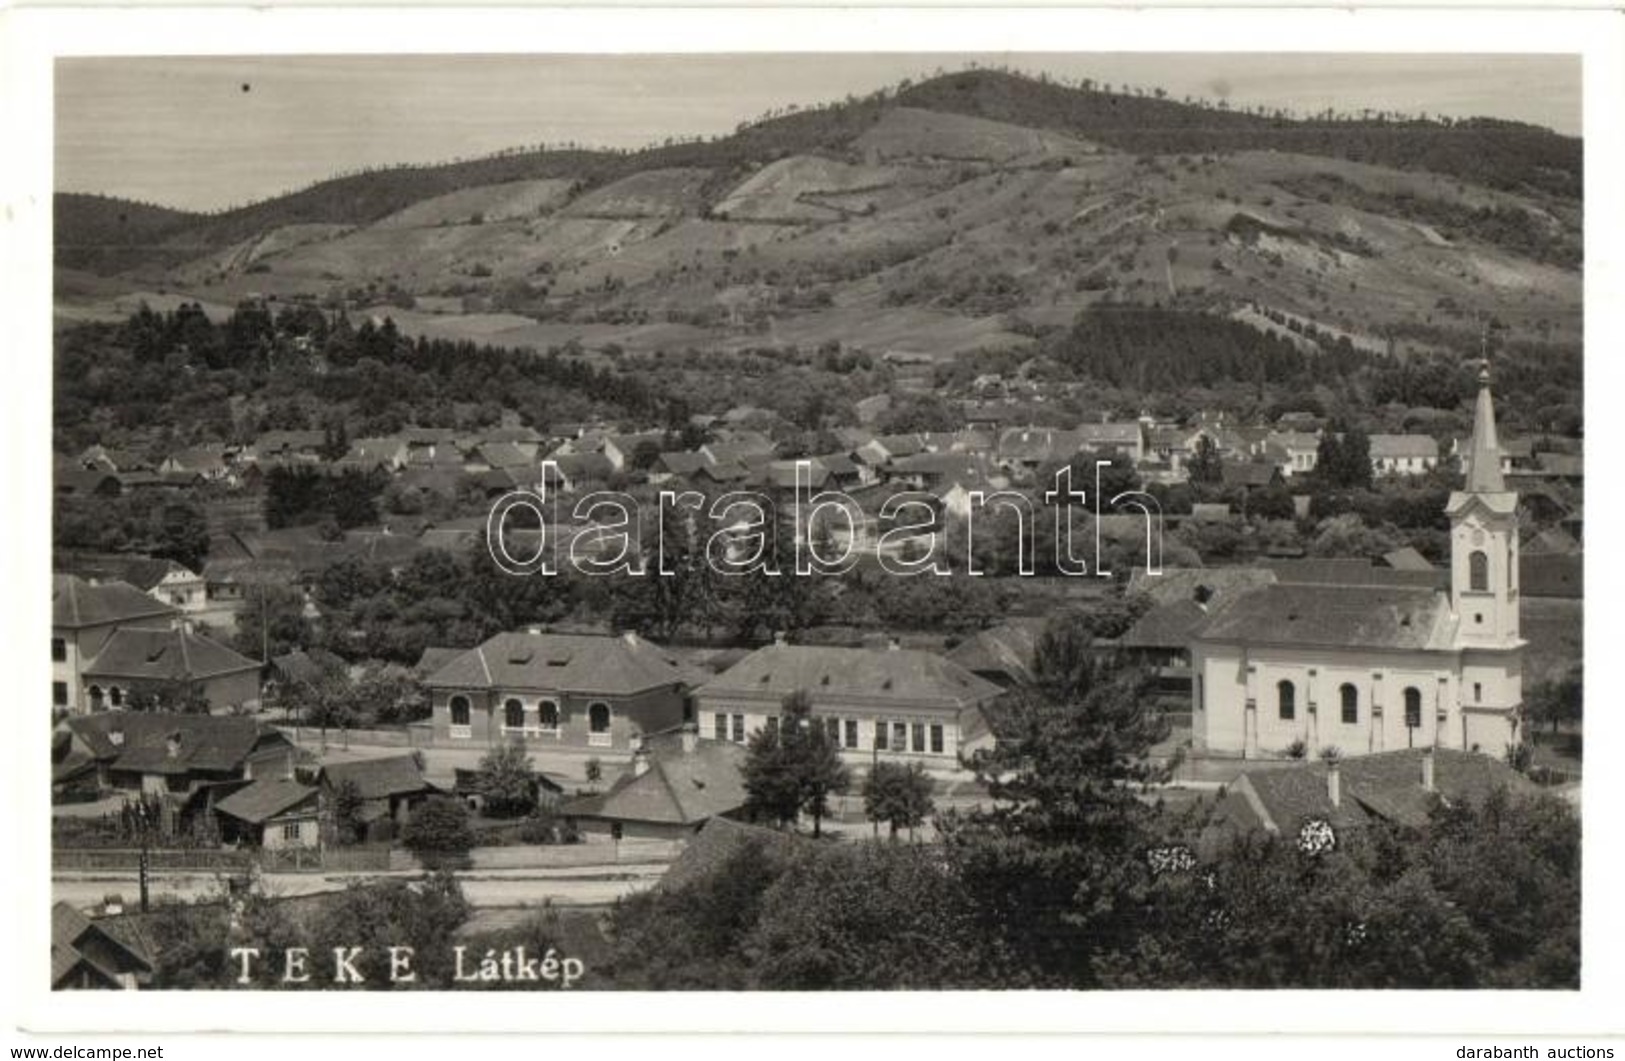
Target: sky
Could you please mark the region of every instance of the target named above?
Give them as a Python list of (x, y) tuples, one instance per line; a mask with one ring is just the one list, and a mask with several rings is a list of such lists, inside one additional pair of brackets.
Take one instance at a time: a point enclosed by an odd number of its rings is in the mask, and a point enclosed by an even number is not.
[(969, 64), (1002, 65), (1061, 78), (1165, 88), (1173, 97), (1227, 98), (1233, 106), (1287, 107), (1302, 112), (1371, 108), (1458, 117), (1487, 116), (1526, 121), (1578, 136), (1581, 125), (1580, 61), (1574, 56), (1226, 54), (839, 54), (445, 56), (121, 58), (60, 59), (56, 69), (56, 189), (95, 192), (191, 210), (221, 209), (288, 192), (346, 170), (370, 166), (444, 161), (540, 142), (631, 148), (678, 137), (723, 134), (771, 109), (826, 102)]

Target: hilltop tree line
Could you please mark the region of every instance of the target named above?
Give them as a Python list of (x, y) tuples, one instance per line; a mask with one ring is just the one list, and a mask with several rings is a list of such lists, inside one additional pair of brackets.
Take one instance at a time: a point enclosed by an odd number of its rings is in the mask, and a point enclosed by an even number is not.
[(56, 342), (55, 448), (69, 454), (121, 434), (145, 434), (159, 449), (205, 442), (245, 442), (271, 429), (319, 429), (341, 423), (351, 437), (386, 435), (412, 423), (467, 427), (495, 425), (506, 408), (533, 424), (603, 415), (651, 422), (687, 420), (687, 412), (628, 374), (605, 369), (559, 351), (545, 353), (440, 339), (402, 337), (390, 319), (353, 324), (343, 312), (329, 316), (309, 305), (273, 307), (246, 301), (223, 321), (214, 322), (194, 303), (161, 313), (144, 306), (121, 324), (90, 323), (64, 331)]

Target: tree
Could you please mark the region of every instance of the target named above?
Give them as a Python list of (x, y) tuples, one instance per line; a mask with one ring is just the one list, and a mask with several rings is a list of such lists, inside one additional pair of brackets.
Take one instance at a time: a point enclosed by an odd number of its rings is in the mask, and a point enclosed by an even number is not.
[(746, 809), (751, 815), (768, 818), (782, 827), (791, 824), (803, 813), (813, 816), (815, 837), (821, 835), (821, 820), (829, 814), (828, 796), (847, 791), (851, 775), (825, 725), (811, 717), (811, 698), (803, 691), (797, 691), (785, 697), (776, 726), (765, 727), (751, 736), (742, 773), (747, 794)]
[(1582, 664), (1575, 663), (1557, 675), (1537, 684), (1529, 696), (1531, 716), (1536, 722), (1549, 724), (1554, 734), (1563, 723), (1578, 723), (1582, 717), (1583, 693)]
[(474, 845), (474, 836), (467, 809), (461, 801), (447, 797), (434, 797), (422, 803), (411, 816), (402, 833), (402, 844), (430, 868), (458, 863)]
[(362, 817), (365, 800), (356, 782), (351, 779), (345, 779), (335, 786), (332, 801), (332, 819), (336, 842), (342, 845), (358, 842), (365, 837), (365, 823)]
[(900, 829), (905, 828), (911, 832), (924, 822), (934, 810), (931, 779), (919, 762), (912, 762), (906, 765), (890, 762), (876, 762), (863, 786), (865, 812), (871, 821), (888, 823), (890, 838), (895, 839)]
[(1217, 445), (1211, 436), (1204, 433), (1198, 437), (1196, 449), (1187, 464), (1188, 475), (1191, 482), (1204, 485), (1216, 484), (1222, 481), (1222, 462)]
[(491, 750), (480, 761), (475, 783), (477, 791), (483, 796), (485, 814), (495, 818), (513, 818), (528, 815), (536, 806), (536, 777), (523, 738), (514, 738)]

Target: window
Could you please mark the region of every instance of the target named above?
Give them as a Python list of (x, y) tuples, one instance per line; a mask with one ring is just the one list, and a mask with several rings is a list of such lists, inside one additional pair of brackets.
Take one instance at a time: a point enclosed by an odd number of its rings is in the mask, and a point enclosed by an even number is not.
[(1482, 687), (1481, 683), (1475, 682), (1473, 685), (1473, 698), (1476, 703), (1482, 701)]
[(53, 696), (53, 704), (56, 706), (66, 706), (68, 703), (68, 686), (66, 682), (52, 682)]
[(1295, 718), (1295, 688), (1292, 682), (1287, 680), (1282, 680), (1277, 684), (1279, 718), (1283, 720), (1291, 720)]
[(903, 752), (908, 750), (908, 725), (902, 722), (895, 722), (893, 726), (893, 746), (896, 751)]
[(926, 751), (925, 734), (925, 726), (921, 723), (914, 723), (912, 729), (912, 735), (913, 739), (912, 750), (917, 753), (922, 753)]
[(91, 711), (101, 711), (105, 709), (104, 696), (102, 688), (98, 685), (92, 685), (89, 687), (88, 692)]
[(610, 730), (611, 714), (609, 705), (599, 702), (589, 706), (589, 730), (593, 733), (606, 733)]
[(545, 730), (558, 730), (560, 723), (560, 714), (558, 704), (552, 701), (542, 701), (539, 706), (540, 727)]
[(1340, 686), (1341, 712), (1341, 721), (1345, 724), (1356, 724), (1358, 720), (1358, 695), (1356, 687), (1352, 684), (1346, 683)]
[(848, 718), (845, 722), (845, 746), (848, 748), (857, 748), (859, 743), (859, 725), (857, 720)]
[(117, 708), (124, 706), (124, 691), (120, 688), (115, 686), (109, 688), (109, 702), (112, 707)]
[(512, 729), (522, 729), (524, 724), (524, 712), (522, 702), (515, 698), (510, 698), (504, 704), (504, 727)]
[(470, 702), (466, 697), (458, 695), (452, 697), (449, 703), (449, 709), (450, 725), (457, 727), (466, 727), (470, 725)]
[(732, 716), (733, 741), (742, 743), (746, 741), (745, 722), (745, 716), (742, 714), (736, 714)]
[(839, 747), (841, 737), (840, 730), (840, 720), (836, 718), (826, 718), (825, 723), (826, 735), (830, 744)]
[(874, 745), (875, 749), (881, 751), (888, 750), (888, 723), (883, 720), (875, 722), (875, 730)]
[(52, 638), (51, 643), (51, 659), (55, 662), (62, 662), (66, 660), (66, 646), (65, 639), (61, 638)]
[(301, 837), (301, 827), (302, 823), (298, 821), (291, 821), (282, 823), (282, 840), (298, 842)]
[(714, 738), (720, 741), (729, 739), (729, 728), (728, 715), (724, 713), (716, 713), (714, 717)]
[(1472, 592), (1488, 592), (1488, 561), (1487, 554), (1482, 551), (1473, 551), (1469, 557), (1469, 587)]
[(944, 727), (939, 724), (930, 725), (930, 749), (932, 753), (941, 754), (944, 750)]
[(1419, 728), (1421, 724), (1421, 705), (1422, 699), (1420, 691), (1414, 687), (1408, 687), (1403, 691), (1405, 724), (1409, 728)]

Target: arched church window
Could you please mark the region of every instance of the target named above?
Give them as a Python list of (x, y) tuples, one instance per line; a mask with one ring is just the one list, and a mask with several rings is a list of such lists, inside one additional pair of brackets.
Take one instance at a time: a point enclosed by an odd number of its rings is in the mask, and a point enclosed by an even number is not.
[(1422, 697), (1420, 691), (1414, 687), (1407, 687), (1404, 691), (1404, 707), (1405, 725), (1409, 728), (1419, 728), (1421, 724)]
[(1278, 695), (1279, 717), (1284, 720), (1292, 720), (1295, 716), (1295, 688), (1292, 682), (1288, 680), (1282, 680), (1277, 685)]
[(523, 727), (523, 705), (521, 701), (515, 698), (507, 700), (504, 706), (504, 725), (511, 729), (519, 729)]
[(1471, 591), (1478, 592), (1487, 592), (1489, 588), (1488, 565), (1488, 558), (1486, 553), (1482, 551), (1473, 551), (1469, 557), (1469, 586)]
[(1341, 721), (1345, 724), (1354, 724), (1358, 722), (1358, 695), (1356, 687), (1349, 683), (1343, 683), (1340, 688), (1341, 712)]

